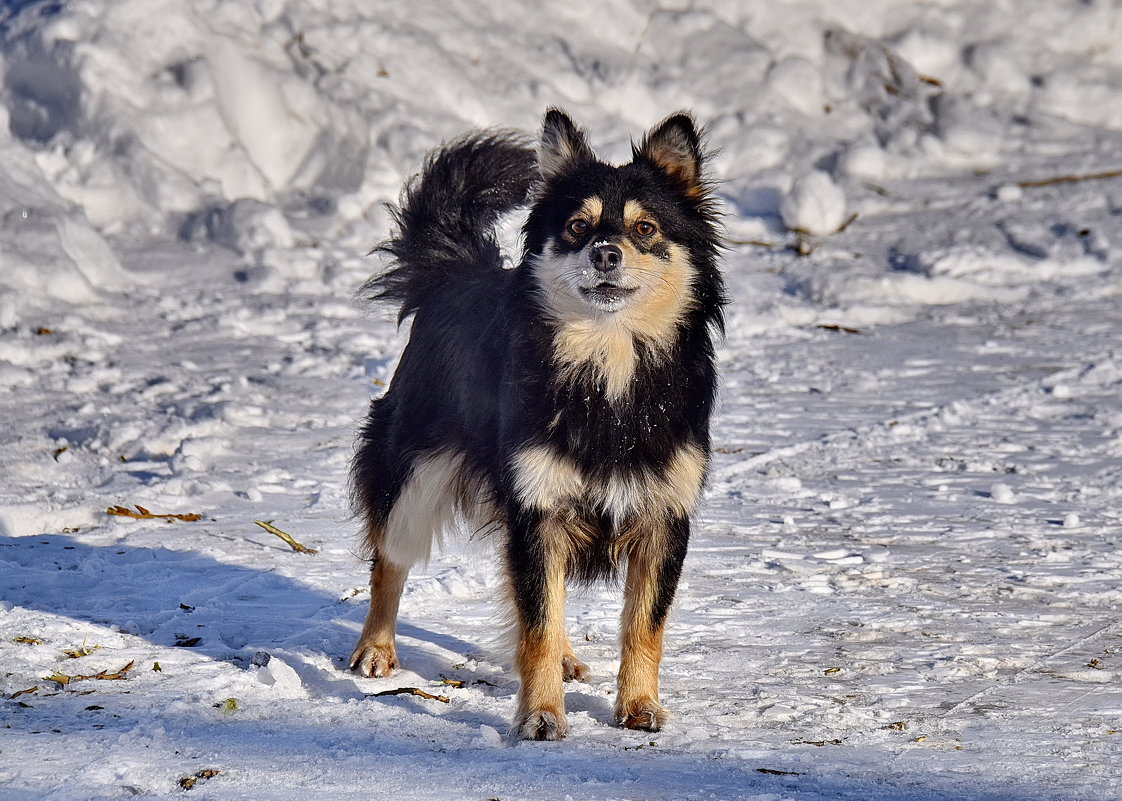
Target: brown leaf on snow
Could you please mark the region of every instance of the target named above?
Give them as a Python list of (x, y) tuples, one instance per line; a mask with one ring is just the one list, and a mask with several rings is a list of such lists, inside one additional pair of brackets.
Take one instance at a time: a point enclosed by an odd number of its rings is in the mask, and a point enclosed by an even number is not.
[(180, 778), (178, 783), (181, 788), (185, 790), (190, 790), (194, 788), (199, 781), (207, 780), (216, 776), (220, 775), (220, 771), (213, 769), (207, 769), (196, 772), (195, 774)]
[(101, 680), (114, 681), (125, 680), (129, 671), (134, 667), (136, 661), (131, 661), (118, 671), (112, 672), (105, 670), (100, 671), (96, 674), (80, 675), (71, 676), (57, 672), (47, 677), (47, 680), (56, 682), (65, 687), (72, 682), (76, 681), (91, 680)]

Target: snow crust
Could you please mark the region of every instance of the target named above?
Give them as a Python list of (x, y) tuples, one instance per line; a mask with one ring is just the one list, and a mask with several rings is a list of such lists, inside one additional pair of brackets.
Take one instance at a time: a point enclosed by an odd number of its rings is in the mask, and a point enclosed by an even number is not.
[[(748, 799), (755, 801), (1122, 798), (1122, 270), (1122, 11), (1113, 2), (835, 0), (578, 1), (556, 4), (259, 0), (7, 0), (0, 20), (0, 800), (158, 798), (183, 794), (214, 799)], [(562, 744), (514, 744), (506, 735), (517, 685), (510, 666), (493, 544), (463, 533), (411, 580), (402, 603), (400, 674), (364, 680), (343, 671), (368, 598), (345, 483), (356, 421), (390, 377), (405, 336), (385, 314), (368, 314), (354, 294), (381, 262), (365, 254), (389, 232), (387, 209), (430, 148), (475, 126), (535, 128), (551, 103), (586, 124), (600, 153), (624, 161), (642, 130), (682, 107), (708, 126), (729, 238), (730, 305), (712, 475), (669, 629), (661, 691), (675, 718), (656, 736), (611, 726), (619, 588), (596, 588), (570, 598), (571, 635), (592, 679), (567, 693), (572, 735)], [(202, 518), (195, 521), (106, 515), (114, 505)], [(269, 521), (318, 553), (299, 554), (253, 522)], [(447, 699), (377, 694), (412, 686)]]

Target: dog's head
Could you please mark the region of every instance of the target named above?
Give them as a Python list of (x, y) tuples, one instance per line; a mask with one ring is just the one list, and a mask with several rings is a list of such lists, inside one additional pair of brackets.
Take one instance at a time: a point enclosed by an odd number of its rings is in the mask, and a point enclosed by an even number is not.
[(616, 167), (597, 160), (583, 133), (564, 112), (550, 108), (545, 117), (539, 152), (542, 186), (525, 225), (528, 260), (548, 314), (560, 323), (626, 331), (641, 341), (657, 346), (668, 344), (679, 324), (696, 311), (707, 322), (720, 326), (721, 286), (715, 260), (721, 246), (710, 187), (704, 177), (702, 137), (690, 115), (678, 112), (652, 128), (633, 149), (633, 161)]

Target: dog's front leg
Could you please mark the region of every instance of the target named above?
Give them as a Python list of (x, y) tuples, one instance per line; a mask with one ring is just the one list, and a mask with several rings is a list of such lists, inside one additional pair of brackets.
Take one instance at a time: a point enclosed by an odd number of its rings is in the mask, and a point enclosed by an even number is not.
[(669, 713), (659, 704), (658, 677), (666, 619), (676, 590), (689, 539), (689, 518), (680, 517), (669, 520), (644, 522), (628, 547), (624, 605), (621, 630), (621, 656), (615, 712), (618, 723), (627, 728), (658, 731), (665, 723)]
[(564, 737), (568, 728), (564, 709), (563, 678), (563, 661), (566, 639), (564, 624), (565, 579), (567, 560), (563, 527), (555, 520), (539, 512), (523, 512), (511, 529), (507, 552), (509, 581), (517, 619), (517, 638), (515, 664), (521, 680), (514, 731), (519, 738), (533, 740), (557, 740)]

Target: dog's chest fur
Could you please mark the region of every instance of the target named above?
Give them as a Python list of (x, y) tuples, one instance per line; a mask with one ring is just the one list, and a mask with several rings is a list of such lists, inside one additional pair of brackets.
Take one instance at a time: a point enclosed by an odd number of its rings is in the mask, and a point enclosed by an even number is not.
[[(520, 360), (535, 377), (519, 386), (526, 426), (509, 456), (512, 488), (522, 505), (547, 512), (570, 506), (606, 516), (617, 525), (634, 516), (693, 513), (708, 465), (707, 421), (711, 402), (711, 375), (691, 375), (691, 369), (708, 374), (710, 360), (690, 357), (690, 339), (684, 336), (670, 347), (650, 348), (624, 329), (625, 342), (614, 344), (627, 352), (623, 364), (613, 365), (611, 351), (592, 350), (583, 362), (568, 362), (569, 370), (557, 370), (558, 338), (567, 334), (553, 325), (540, 326), (538, 346)], [(627, 371), (622, 390), (604, 376), (604, 369)]]

